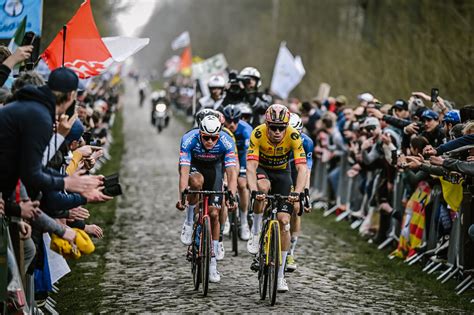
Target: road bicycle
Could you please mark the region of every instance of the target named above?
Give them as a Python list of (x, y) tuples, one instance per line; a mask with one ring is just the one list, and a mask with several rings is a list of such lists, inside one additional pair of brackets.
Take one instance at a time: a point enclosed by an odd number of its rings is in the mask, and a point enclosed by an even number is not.
[[(288, 201), (288, 196), (276, 194), (266, 196), (267, 203), (265, 212), (267, 215), (263, 222), (262, 230), (259, 242), (259, 248), (256, 259), (258, 266), (253, 270), (258, 271), (259, 288), (259, 292), (261, 300), (265, 300), (268, 288), (269, 301), (272, 307), (276, 301), (278, 273), (279, 267), (282, 262), (281, 251), (280, 226), (277, 216), (278, 210), (282, 208), (284, 204)], [(304, 193), (300, 193), (299, 199), (300, 209), (298, 215), (301, 216), (304, 210), (303, 205)], [(255, 200), (252, 196), (252, 205)]]
[(199, 289), (200, 284), (202, 284), (201, 289), (203, 296), (207, 296), (209, 284), (209, 272), (210, 260), (213, 253), (212, 242), (212, 237), (211, 222), (209, 214), (209, 200), (212, 195), (222, 195), (229, 199), (230, 195), (228, 191), (210, 191), (204, 190), (198, 191), (185, 189), (182, 193), (181, 200), (182, 204), (185, 204), (185, 199), (187, 195), (196, 194), (200, 195), (200, 199), (203, 205), (199, 207), (199, 215), (197, 220), (194, 225), (192, 237), (193, 242), (191, 244), (188, 249), (187, 259), (191, 262), (191, 270), (193, 277), (193, 284), (196, 291)]

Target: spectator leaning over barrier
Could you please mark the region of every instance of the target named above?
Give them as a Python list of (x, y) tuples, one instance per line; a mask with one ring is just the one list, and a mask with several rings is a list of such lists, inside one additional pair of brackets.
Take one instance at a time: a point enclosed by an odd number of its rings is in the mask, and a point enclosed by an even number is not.
[(30, 85), (25, 87), (17, 92), (17, 101), (0, 109), (0, 127), (2, 131), (0, 135), (0, 190), (3, 194), (3, 198), (10, 196), (19, 178), (24, 182), (30, 196), (36, 196), (40, 190), (65, 190), (80, 192), (85, 192), (98, 186), (101, 181), (99, 177), (74, 175), (66, 177), (46, 171), (42, 168), (42, 159), (45, 149), (51, 138), (55, 114), (63, 115), (69, 106), (74, 102), (78, 79), (74, 72), (66, 68), (58, 68), (51, 73), (47, 86), (36, 87)]

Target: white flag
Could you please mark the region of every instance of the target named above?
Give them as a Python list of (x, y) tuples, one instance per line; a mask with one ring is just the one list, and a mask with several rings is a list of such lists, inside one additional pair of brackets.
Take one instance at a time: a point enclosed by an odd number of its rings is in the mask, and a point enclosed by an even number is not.
[(102, 40), (112, 56), (112, 59), (117, 62), (123, 62), (123, 61), (137, 52), (150, 43), (150, 38), (119, 37), (103, 37)]
[(173, 40), (171, 46), (173, 50), (175, 50), (188, 46), (190, 43), (190, 38), (189, 33), (190, 32), (186, 31), (182, 33), (177, 37)]
[(271, 85), (271, 90), (279, 96), (284, 99), (286, 99), (291, 91), (300, 83), (302, 79), (305, 74), (305, 70), (303, 66), (301, 58), (298, 56), (295, 58), (291, 53), (284, 43), (282, 43), (279, 50), (274, 69)]
[(163, 73), (163, 77), (167, 78), (171, 77), (179, 72), (180, 68), (180, 57), (176, 55), (174, 55), (165, 62), (165, 69)]

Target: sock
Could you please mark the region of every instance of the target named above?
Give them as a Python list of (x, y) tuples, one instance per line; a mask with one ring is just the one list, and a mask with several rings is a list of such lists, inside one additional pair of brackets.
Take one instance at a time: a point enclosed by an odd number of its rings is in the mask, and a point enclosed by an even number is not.
[(240, 210), (240, 221), (242, 225), (248, 224), (247, 219), (247, 212), (245, 212), (245, 213)]
[(286, 264), (286, 259), (288, 252), (289, 251), (281, 251), (282, 261), (280, 265), (279, 271), (278, 274), (278, 278), (284, 278), (284, 272)]
[(186, 221), (185, 221), (187, 225), (192, 225), (194, 222), (194, 210), (196, 206), (197, 205), (188, 205), (186, 212)]
[(210, 269), (215, 269), (213, 270), (217, 269), (217, 261), (215, 257), (211, 257), (210, 264)]
[[(217, 255), (219, 245), (219, 241), (217, 240), (213, 240), (212, 242), (213, 246), (214, 256), (216, 255)], [(214, 258), (216, 257), (212, 257)]]
[(254, 235), (258, 235), (259, 231), (260, 233), (260, 228), (263, 216), (263, 214), (261, 213), (259, 214), (254, 214), (254, 220), (252, 228), (252, 231)]
[(291, 256), (294, 256), (294, 252), (297, 242), (298, 238), (299, 237), (295, 236), (291, 238), (290, 253)]

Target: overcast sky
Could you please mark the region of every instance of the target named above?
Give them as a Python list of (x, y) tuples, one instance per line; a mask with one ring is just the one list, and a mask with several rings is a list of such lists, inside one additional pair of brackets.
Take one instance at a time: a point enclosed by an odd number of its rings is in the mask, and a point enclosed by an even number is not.
[(129, 8), (129, 9), (117, 15), (117, 20), (121, 31), (121, 35), (126, 36), (138, 36), (138, 33), (143, 26), (147, 23), (153, 12), (156, 6), (162, 0), (122, 0)]

